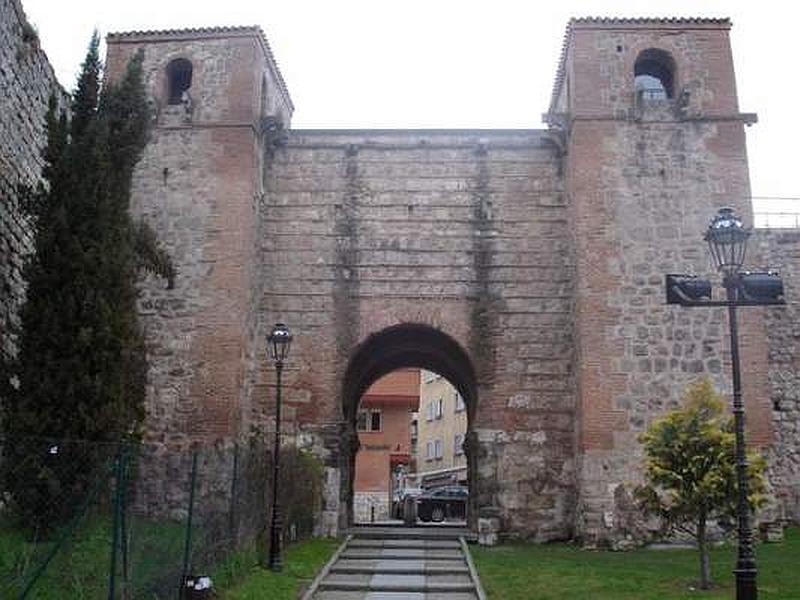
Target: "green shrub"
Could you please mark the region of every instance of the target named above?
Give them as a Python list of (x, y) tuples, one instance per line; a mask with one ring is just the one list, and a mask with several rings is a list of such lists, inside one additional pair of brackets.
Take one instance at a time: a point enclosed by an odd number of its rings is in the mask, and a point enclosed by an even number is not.
[(284, 531), (284, 539), (296, 538), (301, 539), (308, 538), (313, 535), (315, 520), (321, 508), (322, 462), (311, 453), (305, 450), (289, 447), (284, 447), (281, 452), (281, 486), (279, 490), (285, 512)]

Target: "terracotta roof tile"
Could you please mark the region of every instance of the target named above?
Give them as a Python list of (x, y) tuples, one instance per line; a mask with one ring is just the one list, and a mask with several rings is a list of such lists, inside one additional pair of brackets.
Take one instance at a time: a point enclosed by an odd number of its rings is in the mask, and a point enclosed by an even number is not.
[(217, 33), (240, 32), (245, 32), (257, 30), (261, 32), (260, 26), (215, 26), (213, 27), (184, 28), (157, 30), (138, 30), (119, 32), (113, 32), (108, 34), (109, 37), (130, 37), (182, 35), (201, 33)]
[(695, 25), (699, 24), (704, 25), (724, 25), (729, 26), (730, 22), (729, 18), (684, 17), (665, 17), (661, 18), (643, 17), (624, 18), (612, 17), (582, 17), (578, 18), (572, 18), (569, 25), (584, 24), (624, 25), (633, 24), (642, 24), (646, 25), (661, 24)]

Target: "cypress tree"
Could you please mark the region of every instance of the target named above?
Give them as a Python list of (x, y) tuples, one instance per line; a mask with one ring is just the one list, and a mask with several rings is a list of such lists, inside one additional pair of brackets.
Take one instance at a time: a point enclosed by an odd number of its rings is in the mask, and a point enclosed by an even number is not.
[(27, 296), (21, 314), (18, 356), (5, 368), (2, 429), (8, 448), (2, 466), (5, 483), (21, 516), (40, 525), (60, 523), (74, 507), (65, 499), (83, 494), (105, 457), (108, 444), (136, 440), (144, 414), (146, 363), (144, 342), (136, 311), (136, 281), (138, 269), (146, 268), (172, 280), (174, 274), (168, 256), (157, 247), (154, 234), (145, 225), (134, 223), (129, 212), (132, 173), (146, 145), (149, 114), (143, 81), (141, 51), (130, 62), (120, 83), (101, 86), (101, 65), (98, 54), (99, 36), (94, 32), (71, 103), (71, 121), (60, 115), (52, 99), (47, 117), (48, 138), (44, 184), (29, 194), (24, 204), (34, 226), (34, 253), (26, 264)]

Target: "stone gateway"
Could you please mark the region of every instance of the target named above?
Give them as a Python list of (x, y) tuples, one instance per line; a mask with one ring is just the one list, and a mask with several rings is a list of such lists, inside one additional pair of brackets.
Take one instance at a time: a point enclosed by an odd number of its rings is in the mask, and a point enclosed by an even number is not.
[[(738, 111), (728, 23), (725, 19), (575, 19), (568, 26), (544, 130), (291, 130), (293, 105), (267, 41), (258, 27), (109, 34), (108, 71), (116, 75), (134, 51), (145, 48), (147, 78), (157, 115), (152, 141), (136, 175), (134, 209), (155, 227), (177, 261), (180, 275), (175, 291), (147, 284), (142, 301), (153, 359), (148, 430), (150, 438), (168, 443), (241, 436), (270, 430), (273, 376), (261, 349), (265, 333), (276, 320), (290, 324), (296, 341), (287, 375), (287, 419), (327, 464), (322, 531), (332, 531), (351, 522), (357, 409), (361, 394), (379, 377), (400, 367), (422, 367), (446, 376), (467, 402), (469, 421), (466, 449), (471, 491), (469, 523), (485, 532), (544, 540), (578, 537), (589, 543), (618, 542), (637, 534), (639, 523), (629, 493), (639, 477), (642, 453), (636, 437), (653, 417), (678, 404), (684, 386), (702, 375), (729, 391), (725, 317), (722, 310), (688, 310), (664, 304), (665, 272), (712, 273), (700, 236), (718, 207), (730, 204), (752, 221), (744, 129), (755, 117)], [(797, 434), (797, 402), (768, 362), (780, 355), (780, 372), (795, 375), (796, 357), (777, 333), (793, 308), (747, 311), (743, 319), (749, 442), (771, 456), (777, 518), (800, 518)], [(750, 260), (788, 260), (768, 236), (761, 236), (762, 255)]]
[[(274, 322), (286, 322), (295, 338), (285, 374), (284, 414), (289, 426), (326, 464), (320, 532), (333, 532), (351, 523), (358, 401), (364, 391), (382, 375), (402, 367), (428, 368), (451, 380), (466, 402), (469, 426), (465, 444), (471, 493), (468, 520), (487, 537), (518, 536), (540, 541), (578, 537), (589, 544), (618, 544), (638, 535), (642, 526), (629, 494), (640, 477), (642, 450), (636, 438), (653, 418), (678, 405), (684, 386), (704, 375), (730, 393), (727, 323), (723, 309), (687, 309), (664, 304), (664, 274), (679, 271), (715, 277), (701, 235), (720, 206), (732, 206), (752, 224), (744, 127), (755, 118), (738, 110), (727, 19), (587, 19), (569, 22), (544, 130), (292, 130), (293, 104), (266, 39), (258, 27), (117, 33), (108, 35), (108, 74), (117, 77), (132, 54), (142, 47), (155, 116), (151, 141), (135, 176), (133, 210), (151, 224), (176, 261), (178, 276), (174, 290), (147, 279), (141, 299), (151, 359), (147, 439), (167, 445), (268, 435), (272, 427), (274, 373), (264, 354), (264, 338)], [(771, 231), (755, 235), (748, 264), (784, 270), (789, 307), (741, 311), (749, 444), (767, 454), (775, 500), (769, 519), (800, 519), (800, 450), (797, 311), (798, 233)]]

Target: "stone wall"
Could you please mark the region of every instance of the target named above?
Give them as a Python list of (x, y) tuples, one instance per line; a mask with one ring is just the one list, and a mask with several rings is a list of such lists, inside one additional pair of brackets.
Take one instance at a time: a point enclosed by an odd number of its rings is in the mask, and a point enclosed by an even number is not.
[(354, 503), (354, 518), (356, 522), (365, 523), (376, 521), (386, 520), (392, 518), (388, 494), (387, 492), (355, 492), (353, 501)]
[(770, 308), (766, 312), (769, 359), (769, 395), (775, 438), (768, 454), (771, 481), (777, 499), (778, 519), (796, 522), (800, 522), (800, 296), (800, 230), (767, 230), (756, 230), (752, 244), (758, 245), (762, 259), (761, 267), (773, 269), (779, 271), (784, 280), (787, 306)]
[[(471, 525), (483, 527), (486, 539), (517, 536), (543, 541), (578, 535), (590, 543), (623, 544), (641, 533), (629, 492), (639, 478), (642, 452), (636, 437), (657, 416), (678, 405), (683, 388), (696, 378), (708, 375), (722, 391), (730, 391), (725, 315), (721, 310), (689, 309), (664, 305), (664, 273), (711, 274), (702, 233), (719, 206), (732, 205), (751, 218), (743, 125), (749, 118), (738, 113), (726, 21), (573, 21), (548, 122), (552, 131), (274, 131), (263, 118), (290, 114), (290, 102), (260, 33), (252, 28), (147, 32), (109, 36), (109, 70), (118, 74), (124, 62), (140, 46), (147, 50), (145, 67), (155, 106), (159, 108), (153, 139), (136, 174), (133, 210), (152, 223), (179, 266), (175, 291), (148, 280), (141, 296), (152, 365), (148, 396), (148, 440), (169, 445), (241, 436), (251, 432), (263, 437), (273, 429), (275, 373), (263, 350), (263, 339), (275, 321), (287, 323), (295, 337), (284, 379), (284, 427), (325, 462), (322, 516), (317, 531), (331, 533), (348, 521), (358, 384), (350, 388), (354, 362), (370, 362), (375, 378), (398, 366), (439, 368), (456, 354), (466, 366), (451, 380), (468, 400), (469, 431), (465, 445), (471, 486)], [(775, 442), (773, 476), (787, 515), (797, 515), (796, 371), (792, 342), (785, 335), (792, 312), (752, 310), (741, 315), (749, 442), (769, 451)], [(665, 48), (677, 63), (674, 99), (641, 102), (633, 88), (633, 63), (643, 48)], [(191, 105), (164, 105), (165, 67), (172, 58), (190, 58), (195, 66)], [(400, 348), (415, 363), (363, 354), (399, 326), (436, 333)], [(775, 264), (795, 259), (794, 250), (779, 256), (788, 246), (764, 241), (762, 249)], [(770, 376), (771, 400), (761, 393)]]
[(19, 0), (0, 0), (0, 110), (0, 352), (11, 355), (15, 352), (13, 329), (19, 325), (17, 313), (24, 298), (22, 271), (25, 256), (32, 248), (32, 233), (30, 225), (19, 212), (17, 192), (19, 186), (34, 186), (40, 182), (43, 163), (41, 152), (46, 144), (45, 117), (50, 96), (54, 93), (62, 106), (66, 105), (66, 95), (58, 83), (46, 56), (39, 46), (38, 34), (26, 18)]
[[(570, 536), (575, 480), (573, 453), (574, 417), (572, 312), (573, 270), (560, 161), (547, 133), (538, 131), (353, 131), (290, 131), (286, 147), (278, 150), (268, 167), (260, 233), (263, 295), (260, 310), (260, 323), (287, 322), (295, 334), (287, 379), (286, 416), (304, 429), (339, 430), (345, 426), (346, 400), (339, 392), (345, 372), (359, 344), (372, 334), (402, 323), (425, 324), (448, 335), (467, 352), (477, 371), (478, 398), (471, 424), (479, 439), (475, 494), (481, 507), (501, 512), (505, 531), (544, 540)], [(328, 465), (336, 469), (342, 438), (330, 438)], [(268, 365), (262, 365), (260, 383), (273, 380)], [(253, 419), (269, 419), (269, 401)], [(498, 451), (498, 439), (515, 441)]]

